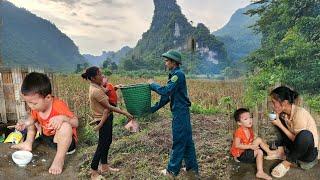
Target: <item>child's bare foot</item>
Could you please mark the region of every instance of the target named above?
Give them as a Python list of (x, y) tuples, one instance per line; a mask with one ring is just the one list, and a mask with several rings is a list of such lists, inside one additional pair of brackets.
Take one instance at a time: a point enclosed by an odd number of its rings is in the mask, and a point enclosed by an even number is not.
[(109, 164), (101, 164), (100, 168), (99, 169), (101, 173), (104, 173), (109, 171), (112, 172), (118, 172), (121, 170), (117, 168), (113, 168), (108, 165)]
[(95, 180), (99, 178), (98, 177), (100, 174), (99, 175), (98, 171), (94, 170), (91, 170), (91, 180)]
[(10, 148), (15, 149), (29, 151), (31, 152), (32, 150), (32, 143), (25, 141), (24, 142), (17, 144), (11, 146)]
[(259, 178), (267, 180), (272, 180), (272, 177), (267, 174), (263, 172), (257, 172), (256, 175), (257, 178)]
[(53, 162), (50, 168), (49, 169), (49, 173), (55, 175), (61, 174), (62, 172), (63, 167), (64, 163), (64, 158), (55, 157)]
[(264, 159), (268, 160), (272, 160), (279, 159), (283, 160), (285, 159), (285, 155), (284, 152), (283, 154), (281, 150), (280, 152), (278, 148), (277, 150), (273, 150), (268, 152), (267, 156), (264, 157)]
[(274, 156), (279, 154), (280, 153), (276, 150), (270, 150), (268, 154), (268, 156)]

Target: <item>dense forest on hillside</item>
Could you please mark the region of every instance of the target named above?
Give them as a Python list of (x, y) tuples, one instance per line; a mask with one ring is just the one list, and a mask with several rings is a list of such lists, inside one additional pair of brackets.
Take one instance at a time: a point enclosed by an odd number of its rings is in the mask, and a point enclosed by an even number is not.
[(218, 39), (223, 42), (227, 50), (228, 55), (234, 64), (248, 55), (253, 51), (260, 47), (261, 35), (254, 32), (254, 31), (251, 27), (255, 24), (259, 17), (258, 15), (250, 16), (245, 14), (248, 10), (253, 9), (259, 7), (259, 4), (251, 4), (244, 8), (238, 9), (231, 17), (228, 23), (222, 28), (218, 30), (213, 33)]
[[(258, 14), (260, 17), (256, 24), (255, 29), (262, 34), (262, 43), (261, 47), (251, 54), (246, 60), (250, 67), (250, 71), (251, 75), (249, 79), (250, 91), (247, 96), (256, 100), (255, 101), (263, 99), (267, 94), (268, 87), (279, 83), (288, 85), (305, 94), (315, 95), (319, 94), (320, 84), (320, 0), (294, 0), (290, 1), (284, 0), (271, 1), (266, 0), (262, 0), (256, 3), (262, 4), (260, 8), (249, 10), (247, 13), (253, 15)], [(319, 98), (312, 98), (313, 105), (320, 107)]]
[(0, 1), (0, 16), (3, 21), (2, 27), (0, 31), (1, 42), (0, 47), (4, 65), (9, 66), (14, 66), (18, 65), (25, 66), (38, 66), (48, 68), (57, 71), (72, 71), (76, 68), (76, 64), (83, 63), (86, 61), (84, 59), (79, 53), (78, 47), (74, 43), (74, 42), (57, 28), (54, 24), (35, 15), (24, 9), (15, 7), (14, 5), (7, 1)]

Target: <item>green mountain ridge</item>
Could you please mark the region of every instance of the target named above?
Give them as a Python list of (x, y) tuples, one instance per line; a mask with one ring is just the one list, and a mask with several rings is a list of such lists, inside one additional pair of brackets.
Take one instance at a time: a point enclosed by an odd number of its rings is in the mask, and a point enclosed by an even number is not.
[(117, 64), (119, 64), (120, 59), (126, 56), (126, 54), (133, 48), (131, 48), (128, 46), (124, 46), (119, 50), (115, 52), (116, 51), (103, 51), (101, 55), (96, 56), (89, 54), (83, 54), (84, 58), (89, 62), (89, 64), (97, 66), (102, 66), (103, 62), (108, 58), (110, 58), (112, 62), (114, 62)]
[(0, 17), (3, 21), (0, 31), (1, 43), (0, 48), (4, 66), (23, 66), (44, 67), (55, 71), (66, 72), (72, 71), (76, 68), (76, 64), (80, 64), (86, 62), (83, 56), (79, 54), (78, 48), (70, 38), (63, 33), (52, 23), (37, 16), (22, 8), (18, 8), (8, 1), (2, 0), (0, 2)]
[(259, 16), (255, 15), (251, 17), (248, 15), (243, 14), (251, 9), (254, 9), (260, 6), (259, 4), (252, 4), (240, 9), (239, 9), (233, 14), (228, 22), (225, 26), (218, 30), (213, 33), (218, 39), (224, 43), (227, 50), (228, 56), (234, 63), (245, 57), (255, 50), (261, 46), (261, 34), (256, 34), (250, 27), (255, 24), (258, 19), (259, 21)]

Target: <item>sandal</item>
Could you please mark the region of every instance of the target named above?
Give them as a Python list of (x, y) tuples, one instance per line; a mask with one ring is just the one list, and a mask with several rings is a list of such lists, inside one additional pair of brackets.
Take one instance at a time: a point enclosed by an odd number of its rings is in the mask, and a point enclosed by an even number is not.
[(298, 159), (298, 163), (301, 168), (305, 170), (308, 170), (312, 168), (316, 165), (318, 164), (318, 160), (317, 157), (314, 161), (310, 162), (306, 162), (300, 161)]
[(277, 178), (281, 178), (282, 177), (289, 171), (290, 167), (288, 168), (287, 168), (282, 164), (284, 163), (282, 163), (278, 164), (275, 168), (274, 167), (271, 173), (272, 176)]

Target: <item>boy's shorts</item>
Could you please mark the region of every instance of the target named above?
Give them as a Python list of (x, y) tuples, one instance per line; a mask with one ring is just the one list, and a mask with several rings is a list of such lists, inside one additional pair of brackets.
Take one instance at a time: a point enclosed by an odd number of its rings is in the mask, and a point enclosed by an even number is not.
[[(52, 148), (57, 149), (57, 143), (54, 142), (54, 136), (46, 136), (42, 134), (43, 135), (41, 135), (35, 140), (39, 142), (40, 141), (41, 141), (45, 142), (48, 146)], [(74, 137), (72, 137), (72, 141), (66, 154), (73, 154), (75, 151), (76, 147), (76, 143)]]
[(247, 163), (255, 163), (256, 159), (255, 161), (256, 158), (254, 156), (254, 151), (251, 149), (247, 149), (238, 157), (237, 158), (240, 162)]

